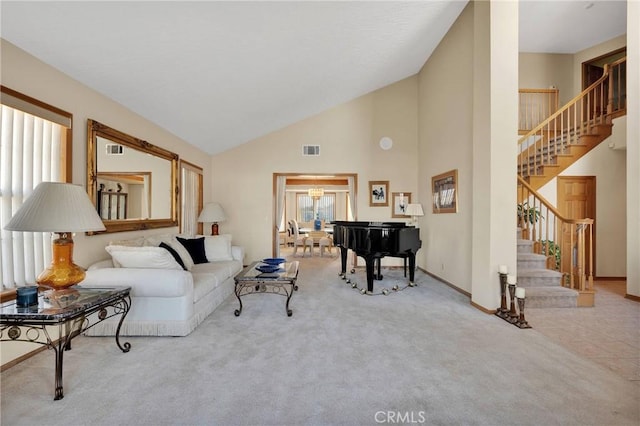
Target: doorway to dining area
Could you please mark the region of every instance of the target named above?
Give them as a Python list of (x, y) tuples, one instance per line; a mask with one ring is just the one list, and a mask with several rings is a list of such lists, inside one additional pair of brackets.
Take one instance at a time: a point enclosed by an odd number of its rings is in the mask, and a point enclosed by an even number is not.
[[(357, 173), (319, 173), (315, 174), (303, 173), (273, 173), (273, 226), (272, 251), (274, 256), (281, 257), (285, 255), (309, 256), (309, 252), (319, 257), (323, 243), (328, 242), (322, 238), (332, 238), (332, 222), (336, 220), (356, 220)], [(331, 250), (334, 257), (336, 252), (335, 248)], [(327, 247), (324, 247), (326, 256)]]

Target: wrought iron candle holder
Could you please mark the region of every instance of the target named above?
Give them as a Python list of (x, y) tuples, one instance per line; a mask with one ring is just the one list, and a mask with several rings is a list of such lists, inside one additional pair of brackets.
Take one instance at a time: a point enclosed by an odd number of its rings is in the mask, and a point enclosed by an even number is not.
[(531, 328), (531, 327), (525, 319), (524, 311), (525, 303), (525, 298), (523, 297), (521, 298), (517, 298), (518, 307), (519, 311), (519, 316), (517, 322), (514, 324), (520, 328)]
[(517, 323), (518, 316), (515, 305), (515, 294), (516, 284), (508, 284), (509, 293), (510, 299), (510, 309), (508, 313), (508, 317), (506, 318), (509, 322), (513, 323)]
[[(525, 297), (525, 288), (516, 288), (517, 284), (515, 275), (506, 275), (505, 268), (499, 272), (501, 289), (501, 306), (497, 309), (495, 314), (510, 323), (520, 328), (532, 328), (525, 319), (524, 315)], [(508, 288), (510, 303), (510, 307), (508, 310), (506, 304), (506, 289)], [(516, 311), (516, 302), (518, 307)]]
[(501, 296), (501, 303), (500, 307), (495, 314), (501, 318), (505, 318), (508, 314), (509, 310), (507, 308), (506, 288), (507, 282), (507, 273), (499, 273), (500, 286)]

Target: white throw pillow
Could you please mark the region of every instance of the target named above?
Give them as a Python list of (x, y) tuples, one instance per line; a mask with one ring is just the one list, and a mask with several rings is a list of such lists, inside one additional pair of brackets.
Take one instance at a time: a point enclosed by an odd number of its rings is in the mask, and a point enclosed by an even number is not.
[[(144, 245), (145, 239), (144, 237), (137, 237), (137, 238), (125, 240), (120, 240), (110, 241), (109, 244), (111, 246), (122, 246), (137, 247), (141, 247)], [(112, 259), (114, 267), (119, 268), (120, 266), (118, 262), (114, 259)]]
[(204, 244), (206, 257), (209, 262), (218, 261), (224, 261), (233, 260), (231, 248), (231, 241), (232, 239), (230, 234), (221, 234), (223, 235), (211, 236), (205, 236)]
[(161, 235), (158, 235), (147, 237), (145, 241), (145, 246), (159, 246), (161, 242), (163, 242), (168, 245), (176, 251), (180, 257), (187, 270), (190, 272), (194, 265), (193, 259), (185, 247), (178, 241), (174, 235), (165, 234)]
[(183, 270), (182, 266), (176, 261), (170, 252), (163, 248), (150, 246), (142, 247), (134, 247), (109, 245), (105, 249), (111, 255), (114, 262), (114, 266), (125, 268), (138, 268), (161, 269), (174, 269)]

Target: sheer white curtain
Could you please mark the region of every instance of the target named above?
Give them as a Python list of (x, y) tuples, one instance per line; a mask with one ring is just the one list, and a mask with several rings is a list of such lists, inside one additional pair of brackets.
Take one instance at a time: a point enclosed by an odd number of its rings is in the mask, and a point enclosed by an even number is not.
[(199, 179), (199, 173), (189, 168), (183, 167), (182, 170), (182, 186), (181, 225), (181, 233), (188, 235), (197, 235), (197, 220), (199, 213), (198, 209)]
[(286, 176), (277, 176), (276, 185), (276, 210), (275, 223), (274, 236), (276, 243), (276, 255), (278, 258), (280, 253), (279, 234), (278, 236), (279, 230), (284, 218), (285, 202)]
[(149, 200), (150, 196), (144, 196), (144, 194), (151, 194), (150, 185), (150, 176), (146, 173), (143, 178), (143, 190), (142, 192), (143, 196), (141, 202), (141, 218), (151, 218)]
[(355, 191), (355, 179), (352, 175), (347, 178), (348, 184), (348, 213), (349, 215), (348, 220), (355, 220), (357, 216), (356, 206)]
[(0, 152), (0, 270), (3, 288), (9, 288), (35, 282), (36, 277), (51, 261), (51, 233), (19, 232), (5, 231), (4, 227), (37, 185), (44, 181), (61, 181), (62, 173), (61, 153), (64, 127), (60, 125), (2, 104), (0, 114), (1, 131)]

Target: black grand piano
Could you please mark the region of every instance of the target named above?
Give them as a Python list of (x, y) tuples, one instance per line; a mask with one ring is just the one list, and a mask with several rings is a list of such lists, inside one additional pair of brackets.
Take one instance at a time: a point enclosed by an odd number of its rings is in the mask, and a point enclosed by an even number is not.
[[(421, 245), (419, 234), (419, 229), (400, 222), (375, 222), (353, 221), (335, 221), (333, 235), (334, 245), (340, 248), (341, 254), (341, 275), (346, 274), (347, 254), (349, 249), (353, 250), (356, 254), (364, 259), (366, 264), (367, 284), (367, 290), (373, 293), (373, 284), (374, 278), (380, 280), (380, 259), (387, 256), (405, 258), (405, 275), (407, 258), (409, 263), (409, 276), (410, 284), (414, 283), (415, 261), (415, 256)], [(375, 267), (376, 261), (378, 266), (377, 276), (375, 272)]]

